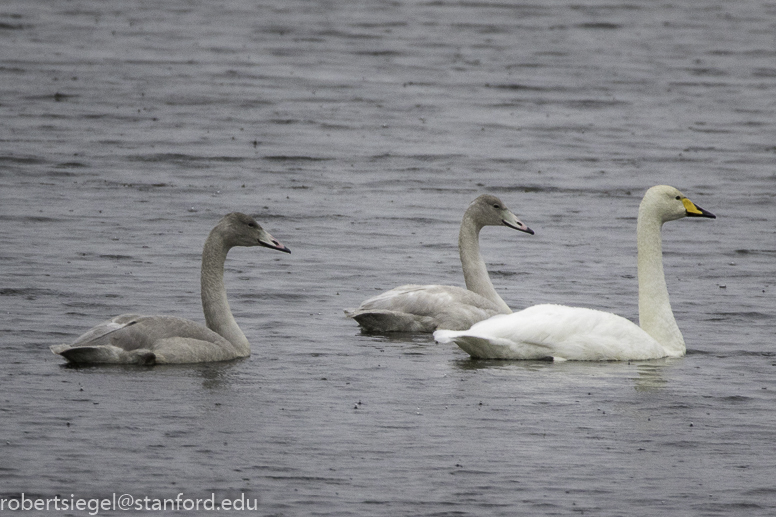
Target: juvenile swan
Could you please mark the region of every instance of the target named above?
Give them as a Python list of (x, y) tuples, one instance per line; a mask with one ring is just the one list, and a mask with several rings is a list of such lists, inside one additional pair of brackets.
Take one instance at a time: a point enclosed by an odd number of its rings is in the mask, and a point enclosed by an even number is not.
[(641, 360), (665, 357), (682, 357), (686, 351), (684, 340), (672, 313), (662, 263), (661, 231), (663, 223), (687, 216), (715, 218), (713, 214), (696, 206), (675, 188), (668, 186), (654, 186), (646, 192), (639, 209), (637, 227), (639, 301), (639, 326), (615, 314), (590, 309), (553, 305), (538, 305), (510, 315), (497, 316), (474, 325), (471, 329), (462, 332), (438, 331), (433, 335), (438, 342), (445, 343), (454, 342), (474, 358), (491, 359), (535, 359), (552, 358), (556, 360)]
[(52, 353), (63, 355), (70, 363), (104, 364), (108, 363), (133, 364), (193, 363), (222, 361), (250, 356), (250, 345), (231, 313), (223, 280), (225, 258), (233, 246), (262, 246), (288, 253), (291, 251), (276, 240), (249, 216), (239, 213), (230, 213), (222, 218), (210, 233), (205, 243), (202, 256), (201, 285), (201, 296), (207, 327), (189, 320), (168, 316), (150, 316), (134, 314), (124, 314), (97, 325), (70, 344), (51, 346)]
[(498, 314), (508, 314), (512, 311), (496, 292), (489, 277), (486, 265), (480, 253), (478, 238), (480, 230), (485, 226), (505, 226), (531, 234), (535, 233), (524, 224), (494, 195), (481, 195), (471, 203), (464, 214), (459, 233), (459, 251), (467, 289), (453, 286), (435, 285), (403, 285), (364, 301), (358, 309), (345, 311), (348, 317), (355, 319), (365, 332), (432, 332), (438, 329), (467, 329), (474, 323)]

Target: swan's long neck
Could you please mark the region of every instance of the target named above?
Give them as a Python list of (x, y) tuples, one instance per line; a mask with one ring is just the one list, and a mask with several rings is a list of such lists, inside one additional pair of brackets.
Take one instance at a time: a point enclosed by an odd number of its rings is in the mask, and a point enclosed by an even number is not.
[(497, 293), (490, 279), (485, 262), (480, 252), (479, 241), (479, 233), (482, 228), (467, 211), (464, 215), (459, 234), (459, 251), (467, 289), (484, 297), (498, 305), (502, 313), (507, 314), (513, 312)]
[(228, 340), (240, 351), (247, 354), (250, 350), (250, 346), (245, 336), (239, 327), (232, 314), (227, 299), (227, 294), (224, 284), (224, 265), (229, 248), (224, 242), (223, 238), (214, 230), (210, 234), (203, 249), (201, 279), (201, 298), (207, 327), (216, 332)]
[(640, 327), (667, 349), (670, 355), (682, 355), (686, 352), (684, 340), (675, 320), (671, 307), (662, 264), (662, 239), (661, 235), (662, 221), (644, 207), (640, 207), (637, 228), (638, 250), (639, 321)]

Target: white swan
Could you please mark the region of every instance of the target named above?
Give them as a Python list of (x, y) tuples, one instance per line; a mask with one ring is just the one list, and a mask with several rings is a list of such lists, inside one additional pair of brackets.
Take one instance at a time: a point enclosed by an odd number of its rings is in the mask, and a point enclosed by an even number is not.
[(432, 332), (438, 329), (465, 329), (477, 322), (497, 314), (507, 314), (512, 312), (495, 290), (489, 277), (486, 265), (480, 253), (478, 237), (483, 226), (505, 226), (531, 234), (535, 233), (519, 220), (495, 195), (481, 195), (471, 203), (464, 214), (459, 233), (459, 252), (467, 288), (439, 285), (406, 285), (398, 287), (364, 301), (358, 309), (345, 311), (348, 317), (355, 319), (365, 332)]
[(654, 186), (647, 191), (640, 205), (637, 226), (638, 252), (639, 326), (615, 314), (590, 309), (553, 305), (538, 305), (510, 315), (497, 316), (474, 325), (469, 330), (458, 332), (441, 330), (434, 333), (435, 340), (442, 343), (454, 342), (474, 358), (491, 359), (616, 360), (640, 360), (667, 357), (682, 357), (686, 351), (684, 340), (672, 313), (662, 263), (661, 229), (664, 222), (678, 219), (686, 216), (716, 218), (713, 214), (696, 206), (675, 188), (667, 186)]
[(62, 355), (71, 363), (105, 364), (110, 363), (126, 364), (189, 363), (221, 361), (250, 356), (250, 345), (231, 313), (223, 280), (225, 258), (233, 246), (262, 246), (289, 253), (289, 249), (282, 245), (249, 216), (239, 213), (230, 213), (222, 218), (210, 233), (205, 243), (202, 256), (201, 287), (201, 296), (207, 327), (189, 320), (168, 316), (147, 316), (135, 314), (124, 314), (97, 325), (70, 344), (50, 346), (53, 353)]

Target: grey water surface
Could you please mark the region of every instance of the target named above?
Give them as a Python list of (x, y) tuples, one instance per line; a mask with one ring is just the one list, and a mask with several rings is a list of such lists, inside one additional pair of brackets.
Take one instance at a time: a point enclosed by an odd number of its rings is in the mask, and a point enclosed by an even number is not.
[[(251, 498), (262, 515), (398, 516), (569, 515), (755, 516), (776, 514), (776, 5), (773, 1), (602, 2), (374, 1), (4, 1), (0, 7), (0, 486), (0, 498), (102, 497), (127, 493), (134, 497)], [(670, 183), (719, 219), (675, 221), (664, 227), (664, 263), (674, 312), (689, 348), (686, 358), (632, 363), (480, 362), (425, 335), (364, 335), (342, 311), (381, 291), (406, 283), (463, 284), (456, 248), (458, 224), (466, 205), (480, 193), (496, 193), (537, 235), (486, 227), (480, 240), (495, 286), (514, 310), (545, 301), (604, 309), (636, 320), (635, 221), (640, 197), (649, 186)], [(161, 313), (203, 321), (199, 299), (199, 256), (207, 231), (231, 210), (250, 213), (293, 253), (244, 248), (231, 251), (225, 275), (232, 308), (254, 351), (249, 359), (229, 363), (170, 367), (66, 367), (48, 346), (71, 341), (94, 324), (123, 312)]]

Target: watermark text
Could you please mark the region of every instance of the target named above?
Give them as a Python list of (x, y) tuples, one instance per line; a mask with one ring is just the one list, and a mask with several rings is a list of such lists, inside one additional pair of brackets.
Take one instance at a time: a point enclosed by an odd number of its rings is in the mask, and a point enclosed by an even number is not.
[(97, 516), (100, 512), (131, 511), (160, 512), (171, 511), (256, 511), (258, 507), (258, 500), (254, 498), (248, 498), (243, 494), (236, 498), (232, 499), (227, 498), (217, 499), (215, 493), (206, 498), (198, 498), (186, 497), (183, 493), (179, 493), (173, 498), (137, 497), (127, 493), (119, 494), (114, 492), (110, 497), (96, 498), (80, 498), (71, 493), (69, 497), (58, 496), (49, 497), (29, 496), (22, 492), (18, 498), (0, 498), (0, 513), (7, 512), (27, 512), (31, 511), (42, 512), (84, 512), (91, 516)]

